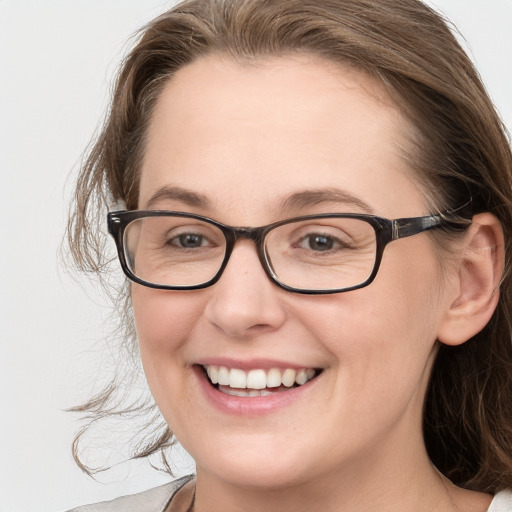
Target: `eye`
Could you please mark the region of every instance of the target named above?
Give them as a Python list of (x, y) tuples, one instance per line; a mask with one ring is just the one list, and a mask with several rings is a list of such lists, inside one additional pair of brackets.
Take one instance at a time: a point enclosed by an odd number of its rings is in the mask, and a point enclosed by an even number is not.
[(320, 252), (331, 251), (333, 248), (341, 246), (340, 242), (331, 236), (318, 233), (314, 233), (308, 235), (300, 240), (298, 246), (302, 248)]
[(194, 233), (183, 233), (179, 235), (169, 239), (168, 244), (176, 247), (188, 249), (193, 249), (203, 247), (211, 247), (212, 243), (204, 236), (200, 234)]

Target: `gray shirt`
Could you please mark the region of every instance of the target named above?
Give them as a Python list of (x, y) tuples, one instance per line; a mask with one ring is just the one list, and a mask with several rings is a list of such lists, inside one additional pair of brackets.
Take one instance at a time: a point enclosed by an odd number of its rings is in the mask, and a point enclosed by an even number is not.
[[(164, 512), (176, 492), (186, 483), (194, 477), (192, 476), (187, 476), (164, 485), (139, 493), (132, 495), (120, 497), (111, 501), (88, 505), (72, 509), (68, 512)], [(487, 512), (512, 512), (512, 491), (507, 490), (499, 493), (495, 496)]]

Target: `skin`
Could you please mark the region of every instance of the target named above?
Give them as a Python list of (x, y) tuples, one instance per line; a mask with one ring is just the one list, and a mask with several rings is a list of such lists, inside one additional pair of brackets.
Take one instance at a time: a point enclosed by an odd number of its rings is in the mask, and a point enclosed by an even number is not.
[[(197, 463), (196, 511), (324, 510), (329, 511), (447, 510), (485, 511), (491, 497), (456, 488), (439, 475), (428, 459), (422, 438), (421, 423), (423, 401), (439, 338), (450, 334), (451, 311), (461, 295), (460, 266), (456, 246), (451, 265), (443, 264), (432, 238), (426, 233), (394, 242), (386, 248), (378, 277), (369, 287), (343, 294), (311, 296), (290, 293), (278, 288), (266, 278), (251, 241), (239, 241), (220, 281), (208, 289), (184, 292), (160, 291), (133, 284), (132, 297), (141, 354), (149, 385), (166, 421)], [(258, 226), (298, 215), (329, 212), (362, 212), (361, 207), (332, 200), (309, 206), (282, 208), (282, 200), (296, 192), (337, 187), (363, 200), (375, 214), (392, 219), (429, 214), (423, 192), (396, 147), (406, 144), (407, 123), (376, 83), (360, 73), (306, 57), (274, 58), (247, 66), (217, 57), (206, 57), (180, 70), (164, 88), (151, 121), (141, 174), (139, 208), (179, 210), (205, 215), (232, 226)], [(250, 418), (222, 413), (211, 404), (200, 387), (192, 365), (204, 357), (226, 357), (244, 362), (258, 358), (283, 360), (302, 367), (324, 368), (322, 373), (299, 399), (273, 413)], [(164, 187), (178, 187), (205, 197), (207, 204), (167, 197), (151, 200)]]

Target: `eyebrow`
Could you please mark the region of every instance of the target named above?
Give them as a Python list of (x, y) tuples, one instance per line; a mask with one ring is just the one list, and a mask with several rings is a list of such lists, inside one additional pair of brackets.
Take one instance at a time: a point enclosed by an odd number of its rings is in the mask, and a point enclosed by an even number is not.
[(205, 195), (179, 187), (173, 187), (165, 186), (160, 188), (151, 196), (146, 205), (147, 208), (151, 208), (158, 202), (163, 200), (172, 201), (178, 201), (192, 207), (206, 208), (210, 207), (210, 201)]
[[(331, 187), (318, 189), (309, 189), (297, 192), (284, 198), (279, 202), (278, 209), (283, 213), (289, 210), (296, 210), (311, 207), (325, 203), (338, 203), (350, 206), (355, 207), (367, 213), (374, 213), (373, 209), (362, 199), (342, 189)], [(156, 191), (150, 198), (147, 203), (146, 208), (151, 208), (157, 203), (162, 200), (173, 201), (179, 201), (189, 206), (206, 209), (211, 208), (212, 203), (205, 195), (175, 186), (163, 186)]]
[(291, 209), (300, 209), (315, 206), (324, 203), (339, 203), (357, 208), (369, 213), (375, 213), (371, 206), (360, 198), (342, 189), (332, 187), (326, 188), (300, 191), (293, 194), (281, 201), (280, 206), (281, 210), (285, 211)]

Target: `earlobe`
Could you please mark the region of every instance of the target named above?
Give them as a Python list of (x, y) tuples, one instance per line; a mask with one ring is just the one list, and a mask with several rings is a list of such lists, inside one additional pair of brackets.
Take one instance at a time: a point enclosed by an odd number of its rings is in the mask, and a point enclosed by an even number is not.
[(438, 340), (446, 345), (460, 345), (482, 330), (489, 321), (497, 305), (499, 298), (499, 287), (503, 272), (504, 264), (504, 240), (502, 226), (498, 219), (490, 213), (483, 213), (473, 216), (473, 222), (465, 237), (461, 251), (456, 279), (457, 290), (455, 294), (455, 299), (450, 300), (445, 314), (439, 327)]

